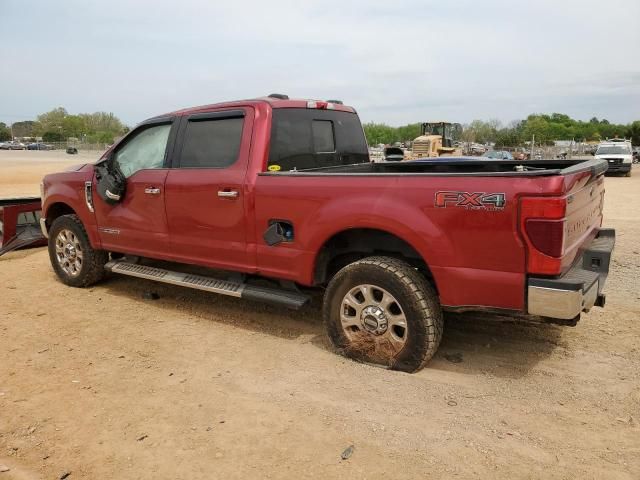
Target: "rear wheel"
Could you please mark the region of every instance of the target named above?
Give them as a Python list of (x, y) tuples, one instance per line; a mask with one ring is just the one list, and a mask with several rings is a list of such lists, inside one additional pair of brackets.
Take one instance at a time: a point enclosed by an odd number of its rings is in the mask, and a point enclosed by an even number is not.
[(387, 257), (369, 257), (346, 266), (333, 277), (326, 290), (323, 308), (324, 323), (332, 343), (342, 353), (357, 360), (381, 365), (410, 373), (421, 369), (437, 351), (443, 333), (443, 320), (436, 293), (423, 276), (408, 264), (398, 259)]
[(95, 283), (102, 279), (104, 275), (104, 265), (108, 260), (108, 253), (101, 250), (96, 250), (91, 247), (88, 236), (80, 219), (75, 215), (64, 215), (57, 218), (53, 223), (49, 232), (49, 242), (48, 246), (51, 263), (54, 270), (62, 282), (72, 287), (85, 287)]

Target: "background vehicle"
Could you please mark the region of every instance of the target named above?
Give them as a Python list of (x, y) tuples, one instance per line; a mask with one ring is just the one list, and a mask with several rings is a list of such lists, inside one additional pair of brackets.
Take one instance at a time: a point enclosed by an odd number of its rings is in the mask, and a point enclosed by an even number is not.
[[(41, 228), (48, 237), (51, 265), (63, 283), (81, 288), (99, 281), (106, 271), (253, 300), (299, 308), (308, 301), (311, 290), (324, 291), (323, 314), (327, 334), (338, 350), (349, 356), (410, 372), (423, 367), (437, 350), (443, 331), (442, 309), (496, 311), (573, 326), (582, 312), (605, 302), (603, 291), (615, 238), (613, 230), (601, 230), (605, 161), (594, 159), (588, 161), (552, 160), (527, 163), (476, 158), (423, 159), (410, 162), (370, 162), (362, 127), (354, 110), (342, 104), (315, 100), (291, 100), (281, 95), (199, 107), (157, 116), (137, 126), (96, 163), (44, 177)], [(174, 262), (170, 268), (157, 260)]]
[(510, 152), (506, 151), (500, 151), (492, 150), (485, 152), (482, 156), (482, 157), (500, 160), (514, 160), (513, 156)]
[(15, 141), (9, 141), (11, 142), (6, 142), (2, 144), (0, 144), (0, 149), (5, 150), (24, 150), (26, 147), (23, 143)]
[(48, 151), (54, 149), (53, 145), (48, 144), (40, 142), (34, 142), (36, 143), (31, 143), (26, 146), (27, 150), (44, 150)]
[(404, 160), (404, 150), (399, 147), (386, 147), (384, 150), (384, 161), (400, 161)]
[(605, 160), (608, 162), (608, 172), (613, 173), (623, 173), (627, 176), (631, 176), (632, 165), (633, 161), (631, 142), (623, 139), (611, 139), (599, 144), (595, 153), (595, 158)]
[(461, 125), (456, 123), (442, 122), (427, 122), (422, 124), (422, 134), (412, 142), (412, 149), (411, 158), (430, 158), (446, 156), (458, 156), (462, 155), (462, 150), (453, 146), (453, 141), (454, 131), (461, 130)]

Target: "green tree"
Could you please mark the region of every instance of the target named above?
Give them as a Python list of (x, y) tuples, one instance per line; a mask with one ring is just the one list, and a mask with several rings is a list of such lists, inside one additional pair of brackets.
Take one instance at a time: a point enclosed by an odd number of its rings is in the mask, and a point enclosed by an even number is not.
[(394, 143), (397, 139), (397, 133), (396, 129), (385, 124), (379, 123), (367, 123), (363, 125), (367, 141), (369, 145), (386, 144)]
[(38, 128), (36, 122), (32, 121), (23, 121), (21, 122), (17, 122), (13, 123), (11, 128), (13, 132), (13, 137), (29, 137), (33, 136)]
[(630, 124), (625, 134), (625, 136), (632, 140), (632, 144), (636, 146), (640, 144), (640, 119)]
[(62, 132), (65, 137), (74, 137), (78, 138), (87, 132), (87, 128), (84, 120), (81, 116), (77, 115), (68, 115), (63, 118), (62, 123)]
[(56, 131), (62, 129), (63, 125), (64, 118), (69, 114), (62, 106), (45, 113), (38, 116), (37, 119), (40, 125), (40, 129), (42, 133), (49, 131), (51, 132)]
[(57, 131), (47, 131), (42, 134), (42, 138), (44, 142), (63, 142), (65, 139), (61, 132)]
[(2, 142), (7, 141), (12, 139), (11, 132), (9, 128), (5, 123), (1, 122), (0, 123), (0, 142)]
[(549, 144), (553, 139), (550, 132), (549, 123), (550, 117), (547, 115), (530, 115), (527, 119), (524, 126), (522, 134), (525, 141), (530, 141), (533, 137), (536, 144)]
[(496, 148), (501, 147), (515, 147), (520, 146), (523, 142), (519, 130), (515, 128), (505, 128), (498, 131), (496, 137), (495, 144)]

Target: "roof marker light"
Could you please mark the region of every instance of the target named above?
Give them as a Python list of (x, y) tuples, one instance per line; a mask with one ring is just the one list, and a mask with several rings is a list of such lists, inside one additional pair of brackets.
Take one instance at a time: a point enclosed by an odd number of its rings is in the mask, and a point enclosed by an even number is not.
[(335, 109), (335, 105), (331, 103), (324, 101), (309, 100), (308, 102), (307, 100), (307, 108), (323, 109), (327, 109), (331, 110)]

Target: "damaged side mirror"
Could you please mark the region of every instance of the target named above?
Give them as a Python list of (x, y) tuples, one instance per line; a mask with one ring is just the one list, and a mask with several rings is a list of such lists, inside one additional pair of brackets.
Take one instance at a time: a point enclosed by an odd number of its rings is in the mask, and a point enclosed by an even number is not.
[(114, 205), (120, 202), (124, 197), (126, 190), (126, 179), (120, 170), (113, 156), (111, 154), (106, 160), (96, 165), (95, 169), (96, 173), (97, 193), (107, 204)]

